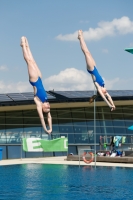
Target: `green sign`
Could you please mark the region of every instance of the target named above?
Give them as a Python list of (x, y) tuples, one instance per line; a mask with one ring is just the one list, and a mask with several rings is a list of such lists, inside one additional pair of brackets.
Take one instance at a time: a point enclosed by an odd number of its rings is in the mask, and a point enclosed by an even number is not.
[(68, 139), (66, 138), (59, 138), (51, 140), (45, 140), (38, 138), (23, 138), (23, 150), (29, 152), (55, 152), (66, 151), (64, 152), (68, 151)]

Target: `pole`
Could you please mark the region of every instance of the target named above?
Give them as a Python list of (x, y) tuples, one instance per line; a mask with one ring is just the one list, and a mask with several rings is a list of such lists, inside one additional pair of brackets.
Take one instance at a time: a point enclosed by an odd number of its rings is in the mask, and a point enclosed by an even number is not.
[[(23, 145), (21, 140), (21, 148), (20, 146), (21, 154), (21, 162), (22, 160), (22, 145)], [(22, 141), (22, 138), (21, 139)]]
[(80, 166), (80, 148), (78, 154), (79, 152), (79, 168)]
[[(95, 98), (94, 101), (94, 148), (95, 162), (95, 168), (96, 166), (96, 107)], [(94, 96), (95, 94), (95, 85), (94, 87)]]

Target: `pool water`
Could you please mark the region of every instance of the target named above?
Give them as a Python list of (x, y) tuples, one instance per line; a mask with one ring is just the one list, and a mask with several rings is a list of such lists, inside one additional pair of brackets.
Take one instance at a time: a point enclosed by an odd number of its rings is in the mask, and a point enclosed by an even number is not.
[(0, 200), (32, 200), (36, 199), (41, 200), (87, 200), (109, 200), (107, 199), (116, 200), (128, 200), (133, 199), (133, 168), (108, 167), (103, 167), (79, 166), (60, 165), (38, 164), (25, 164), (23, 165), (0, 166)]

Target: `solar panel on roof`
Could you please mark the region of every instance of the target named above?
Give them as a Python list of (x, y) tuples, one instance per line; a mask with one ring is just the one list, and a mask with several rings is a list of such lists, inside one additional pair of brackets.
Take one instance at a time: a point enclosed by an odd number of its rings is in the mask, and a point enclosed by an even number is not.
[(53, 93), (61, 95), (68, 98), (87, 98), (93, 95), (94, 93), (94, 91), (56, 91)]
[(15, 101), (16, 99), (18, 101), (27, 100), (26, 96), (25, 98), (21, 93), (11, 93), (7, 94), (9, 97)]
[[(58, 101), (59, 99), (64, 101), (64, 99), (67, 100), (69, 99), (69, 101), (78, 101), (82, 99), (89, 99), (94, 93), (94, 91), (53, 91), (49, 91), (48, 93), (47, 91), (48, 100)], [(7, 102), (13, 103), (14, 105), (14, 102), (19, 102), (23, 101), (25, 103), (29, 103), (31, 102), (29, 101), (33, 101), (34, 95), (34, 93), (32, 92), (26, 92), (24, 93), (14, 93), (4, 94), (0, 94), (0, 102), (2, 106), (4, 101), (5, 103), (6, 101), (5, 105), (7, 105)], [(129, 100), (129, 99), (133, 99), (133, 90), (110, 90), (108, 91), (112, 98), (116, 98), (122, 100), (123, 98)], [(28, 100), (29, 102), (27, 102)], [(56, 98), (57, 97), (59, 98)]]
[(112, 91), (114, 90), (110, 90), (108, 91), (110, 95), (115, 97), (116, 95), (116, 97), (123, 96), (133, 96), (133, 91), (127, 90), (118, 90)]
[[(33, 100), (34, 96), (34, 93), (33, 92), (29, 93), (20, 93), (29, 100)], [(48, 99), (55, 99), (55, 97), (50, 94), (47, 92), (46, 91)]]
[(34, 96), (34, 93), (32, 92), (28, 93), (20, 93), (29, 100), (33, 100)]
[(11, 99), (5, 94), (0, 94), (0, 102), (8, 101), (12, 101), (12, 99)]
[[(61, 95), (67, 98), (87, 98), (91, 97), (94, 93), (94, 91), (56, 91), (53, 93), (60, 95)], [(133, 96), (133, 91), (129, 90), (110, 90), (108, 91), (111, 96), (114, 97), (118, 97), (129, 96)]]
[(53, 96), (47, 92), (47, 95), (48, 99), (55, 99), (57, 98)]
[(13, 101), (11, 99), (0, 99), (0, 102), (6, 102)]

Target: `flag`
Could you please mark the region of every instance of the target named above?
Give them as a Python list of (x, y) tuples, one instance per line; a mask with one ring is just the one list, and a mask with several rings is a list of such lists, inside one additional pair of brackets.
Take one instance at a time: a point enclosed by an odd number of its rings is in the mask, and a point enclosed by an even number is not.
[(64, 152), (68, 151), (68, 139), (66, 138), (59, 138), (51, 140), (45, 140), (38, 138), (23, 138), (23, 151), (32, 152), (53, 152), (66, 151)]

